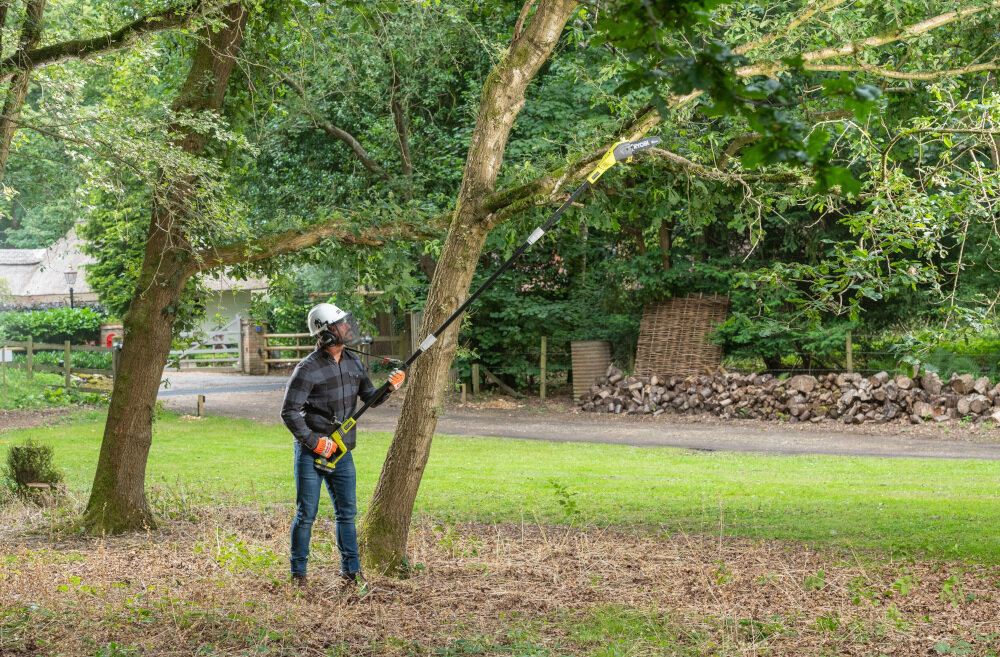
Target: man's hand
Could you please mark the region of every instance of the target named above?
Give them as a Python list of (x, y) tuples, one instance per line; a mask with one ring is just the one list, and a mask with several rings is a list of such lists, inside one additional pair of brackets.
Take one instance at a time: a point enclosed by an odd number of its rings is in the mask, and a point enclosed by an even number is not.
[(323, 436), (319, 438), (316, 446), (313, 451), (324, 458), (328, 459), (336, 452), (338, 447), (335, 441), (331, 438)]
[(396, 368), (389, 376), (388, 381), (393, 391), (398, 390), (404, 383), (406, 375), (404, 371)]

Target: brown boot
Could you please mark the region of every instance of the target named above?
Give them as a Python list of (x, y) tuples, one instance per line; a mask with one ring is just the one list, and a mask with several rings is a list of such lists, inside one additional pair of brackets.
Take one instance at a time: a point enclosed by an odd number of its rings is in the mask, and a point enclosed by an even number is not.
[(291, 582), (294, 587), (298, 588), (302, 588), (308, 586), (308, 577), (305, 573), (298, 574), (291, 574)]

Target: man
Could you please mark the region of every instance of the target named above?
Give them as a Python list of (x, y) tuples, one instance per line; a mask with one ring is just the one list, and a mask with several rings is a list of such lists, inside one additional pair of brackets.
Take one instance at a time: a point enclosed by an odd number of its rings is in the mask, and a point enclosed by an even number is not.
[[(294, 468), (296, 488), (296, 511), (291, 530), (291, 576), (294, 584), (305, 585), (312, 525), (316, 517), (323, 481), (334, 504), (337, 546), (341, 556), (341, 575), (346, 586), (356, 585), (364, 591), (366, 584), (361, 572), (355, 524), (356, 507), (356, 471), (350, 451), (357, 445), (354, 426), (343, 438), (347, 452), (342, 455), (331, 435), (354, 413), (357, 397), (366, 403), (375, 397), (377, 390), (370, 381), (365, 366), (349, 348), (363, 342), (353, 315), (331, 304), (316, 305), (309, 313), (307, 321), (311, 337), (317, 338), (317, 348), (297, 365), (287, 384), (281, 417), (296, 439)], [(405, 378), (405, 373), (397, 369), (390, 374), (388, 393), (398, 390)], [(390, 395), (386, 394), (371, 406), (380, 405)], [(331, 470), (327, 464), (336, 460)]]

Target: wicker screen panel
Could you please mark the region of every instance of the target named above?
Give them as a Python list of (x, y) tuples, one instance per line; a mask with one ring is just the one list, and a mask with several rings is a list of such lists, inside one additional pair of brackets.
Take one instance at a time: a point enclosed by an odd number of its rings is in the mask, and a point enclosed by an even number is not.
[(706, 373), (706, 368), (716, 368), (722, 363), (722, 347), (709, 341), (707, 335), (726, 320), (729, 298), (724, 296), (699, 296), (677, 297), (648, 305), (644, 311), (641, 323), (635, 369), (635, 375), (681, 375), (686, 376)]

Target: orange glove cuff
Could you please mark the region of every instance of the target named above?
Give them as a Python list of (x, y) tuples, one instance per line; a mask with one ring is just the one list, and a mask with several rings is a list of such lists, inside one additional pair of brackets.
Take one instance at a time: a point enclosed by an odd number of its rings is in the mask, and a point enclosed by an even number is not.
[(313, 451), (324, 458), (328, 458), (336, 451), (337, 447), (336, 443), (332, 439), (324, 437), (320, 437), (316, 447)]

